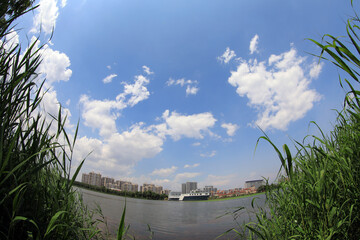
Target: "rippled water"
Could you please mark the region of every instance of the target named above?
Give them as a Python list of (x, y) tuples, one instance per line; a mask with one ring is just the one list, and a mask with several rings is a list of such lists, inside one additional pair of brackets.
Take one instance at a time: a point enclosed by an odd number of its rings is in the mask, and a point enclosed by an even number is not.
[[(253, 215), (251, 205), (252, 197), (221, 201), (203, 202), (145, 200), (141, 199), (127, 198), (126, 201), (127, 206), (126, 217), (126, 224), (130, 224), (130, 229), (129, 233), (139, 239), (149, 239), (150, 234), (147, 225), (148, 223), (154, 233), (154, 239), (214, 239), (229, 229), (237, 226), (233, 216), (229, 214), (222, 217), (225, 213), (234, 211), (241, 206), (246, 208), (237, 219), (238, 223), (248, 222)], [(123, 197), (105, 194), (84, 189), (79, 189), (83, 195), (84, 202), (91, 208), (95, 207), (95, 202), (100, 205), (103, 213), (107, 219), (110, 232), (115, 236), (124, 206), (125, 198)], [(258, 195), (256, 202), (259, 206), (263, 206), (265, 201), (265, 195)], [(231, 238), (232, 235), (227, 235), (224, 239)]]

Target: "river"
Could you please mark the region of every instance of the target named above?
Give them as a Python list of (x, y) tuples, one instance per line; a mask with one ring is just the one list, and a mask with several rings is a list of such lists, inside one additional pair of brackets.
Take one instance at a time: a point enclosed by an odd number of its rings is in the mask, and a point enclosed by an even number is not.
[[(148, 223), (154, 233), (153, 239), (214, 239), (226, 231), (237, 226), (233, 215), (225, 213), (234, 211), (241, 206), (246, 208), (237, 217), (237, 223), (249, 222), (253, 215), (254, 210), (251, 206), (253, 197), (235, 199), (220, 201), (204, 201), (200, 202), (192, 201), (171, 201), (149, 200), (130, 198), (126, 198), (126, 215), (125, 220), (127, 225), (130, 224), (129, 233), (137, 239), (149, 239), (150, 235), (147, 225)], [(82, 193), (84, 202), (87, 205), (91, 208), (95, 208), (97, 203), (99, 204), (106, 219), (110, 233), (115, 236), (121, 217), (125, 201), (124, 197), (100, 193), (80, 188), (78, 190)], [(258, 195), (256, 202), (258, 206), (263, 206), (265, 201), (265, 195)], [(230, 239), (234, 238), (234, 234), (230, 234), (219, 239)]]

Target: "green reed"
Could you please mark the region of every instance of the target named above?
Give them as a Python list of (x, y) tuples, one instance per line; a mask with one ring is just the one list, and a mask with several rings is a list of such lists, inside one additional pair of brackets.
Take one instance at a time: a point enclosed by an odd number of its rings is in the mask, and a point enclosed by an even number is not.
[[(21, 16), (34, 9), (30, 0), (22, 0), (18, 1), (3, 1), (0, 6), (0, 146), (0, 239), (92, 239), (103, 238), (97, 227), (98, 222), (93, 220), (94, 212), (89, 210), (82, 202), (82, 198), (72, 187), (84, 160), (80, 164), (74, 174), (70, 177), (72, 157), (77, 135), (78, 125), (72, 137), (68, 135), (65, 129), (66, 117), (62, 116), (61, 106), (57, 116), (47, 116), (38, 109), (43, 97), (43, 83), (37, 86), (36, 82), (38, 77), (37, 70), (41, 61), (40, 48), (35, 47), (36, 42), (29, 45), (24, 51), (19, 44), (11, 44), (6, 38), (13, 30), (14, 22)], [(44, 119), (49, 117), (53, 118), (51, 124)], [(55, 125), (57, 129), (55, 133), (50, 130)]]
[(319, 130), (319, 136), (312, 135), (306, 136), (302, 142), (295, 142), (296, 152), (292, 154), (287, 145), (283, 145), (283, 150), (278, 149), (266, 134), (257, 141), (264, 140), (271, 144), (278, 155), (281, 165), (278, 177), (279, 181), (279, 188), (266, 190), (266, 206), (257, 211), (255, 221), (245, 224), (242, 232), (236, 231), (240, 236), (250, 239), (360, 239), (360, 98), (359, 83), (360, 57), (359, 18), (355, 13), (355, 17), (348, 19), (346, 26), (347, 36), (340, 38), (328, 34), (324, 36), (321, 42), (309, 39), (321, 49), (320, 58), (330, 61), (338, 67), (348, 78), (339, 77), (341, 86), (346, 92), (343, 109), (337, 112), (338, 116), (334, 128), (329, 134), (325, 134), (316, 123), (312, 122)]

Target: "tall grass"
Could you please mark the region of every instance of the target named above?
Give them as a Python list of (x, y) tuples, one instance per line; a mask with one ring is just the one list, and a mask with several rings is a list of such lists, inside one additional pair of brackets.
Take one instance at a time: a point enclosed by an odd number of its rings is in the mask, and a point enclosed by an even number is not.
[(283, 145), (283, 151), (277, 148), (266, 135), (260, 138), (270, 143), (278, 154), (284, 174), (280, 177), (286, 180), (279, 182), (280, 189), (270, 189), (266, 192), (267, 202), (267, 207), (259, 210), (256, 215), (256, 221), (244, 225), (247, 230), (246, 237), (250, 239), (360, 239), (360, 98), (359, 83), (360, 57), (359, 18), (356, 14), (347, 21), (346, 28), (347, 34), (346, 38), (338, 38), (328, 34), (324, 36), (321, 42), (309, 39), (321, 49), (320, 58), (329, 60), (337, 66), (348, 78), (339, 77), (341, 86), (347, 92), (344, 99), (344, 107), (338, 114), (337, 120), (333, 130), (328, 134), (324, 134), (314, 121), (313, 123), (319, 130), (319, 136), (306, 136), (303, 142), (295, 142), (297, 152), (291, 153), (287, 145)]
[[(74, 175), (70, 177), (72, 154), (76, 141), (77, 127), (73, 138), (70, 138), (65, 129), (66, 118), (61, 115), (61, 107), (57, 116), (51, 116), (53, 121), (49, 124), (38, 108), (42, 100), (43, 84), (37, 86), (35, 81), (38, 77), (37, 70), (41, 62), (40, 49), (35, 48), (36, 41), (23, 51), (20, 45), (11, 43), (7, 38), (14, 31), (13, 26), (14, 21), (27, 12), (32, 10), (30, 7), (33, 1), (5, 1), (1, 3), (0, 22), (0, 160), (0, 239), (88, 239), (102, 237), (96, 227), (97, 223), (92, 218), (94, 213), (88, 210), (72, 186), (84, 161), (80, 165), (75, 171)], [(56, 126), (56, 133), (50, 131), (51, 125)]]

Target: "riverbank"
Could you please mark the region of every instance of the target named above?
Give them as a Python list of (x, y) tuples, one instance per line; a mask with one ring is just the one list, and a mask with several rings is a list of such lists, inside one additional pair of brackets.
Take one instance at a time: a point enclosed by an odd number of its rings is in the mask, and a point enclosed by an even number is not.
[(74, 186), (96, 192), (98, 192), (113, 195), (131, 198), (145, 199), (150, 200), (163, 200), (168, 197), (164, 194), (158, 194), (151, 191), (142, 192), (138, 192), (122, 191), (109, 189), (104, 187), (100, 187), (83, 183), (82, 182), (74, 181)]
[(252, 197), (265, 194), (265, 192), (259, 192), (261, 193), (257, 193), (246, 195), (236, 196), (232, 197), (220, 198), (213, 199), (203, 200), (198, 200), (198, 202), (206, 202), (219, 201), (223, 201), (236, 199), (245, 198)]
[[(80, 182), (75, 182), (74, 186), (92, 191), (112, 195), (125, 197), (132, 198), (147, 200), (167, 200), (165, 199), (158, 199), (154, 198), (154, 199), (142, 197), (134, 197), (131, 195), (124, 194), (118, 194), (122, 192), (114, 191), (103, 191), (103, 188), (89, 188), (85, 186), (82, 184), (77, 184)], [(257, 193), (246, 195), (236, 196), (232, 197), (220, 198), (204, 200), (200, 200), (190, 201), (193, 202), (204, 202), (223, 201), (236, 199), (252, 197), (260, 195), (262, 195), (266, 192), (260, 192), (262, 193)]]

